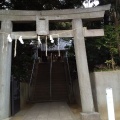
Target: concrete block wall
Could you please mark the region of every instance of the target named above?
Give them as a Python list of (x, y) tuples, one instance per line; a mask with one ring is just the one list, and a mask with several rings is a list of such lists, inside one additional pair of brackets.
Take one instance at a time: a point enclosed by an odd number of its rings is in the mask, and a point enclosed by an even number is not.
[(76, 78), (73, 83), (73, 91), (75, 99), (75, 100), (80, 107), (81, 105), (80, 92), (79, 87), (78, 80)]
[[(115, 115), (116, 120), (120, 120), (120, 71), (107, 71), (105, 72), (98, 72), (90, 73), (91, 82), (93, 98), (94, 99), (95, 111), (100, 113), (101, 120), (108, 120), (107, 104), (106, 99), (106, 88), (112, 88), (113, 92), (113, 99), (114, 103)], [(78, 104), (79, 105), (81, 104), (80, 99), (80, 94), (79, 89), (78, 80), (74, 80), (73, 85), (74, 94), (76, 101)]]
[(92, 88), (94, 99), (95, 107), (97, 112), (98, 111), (100, 114), (101, 120), (108, 120), (107, 106), (106, 97), (106, 88), (112, 88), (113, 90), (113, 97), (114, 105), (115, 113), (115, 117), (116, 119), (114, 120), (120, 120), (120, 71), (108, 71), (104, 72), (95, 72), (90, 74)]
[(26, 105), (28, 98), (28, 84), (26, 83), (22, 83), (21, 81), (20, 86), (20, 108), (23, 109)]

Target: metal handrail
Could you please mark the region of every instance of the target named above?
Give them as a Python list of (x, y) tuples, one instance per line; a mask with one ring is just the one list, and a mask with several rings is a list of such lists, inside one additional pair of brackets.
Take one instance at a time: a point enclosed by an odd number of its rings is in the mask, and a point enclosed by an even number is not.
[(34, 58), (33, 65), (31, 75), (29, 85), (31, 85), (33, 76), (33, 74), (35, 66), (35, 60)]
[(50, 69), (50, 99), (52, 97), (52, 93), (51, 89), (52, 85), (51, 87), (52, 74), (52, 54), (51, 52), (51, 56)]
[(33, 65), (31, 75), (29, 83), (29, 88), (28, 89), (29, 95), (28, 96), (30, 100), (30, 91), (31, 93), (30, 89), (33, 77), (34, 67), (35, 69), (35, 64), (36, 60), (34, 58)]
[(66, 51), (66, 59), (68, 71), (70, 81), (70, 85), (72, 82), (70, 72), (69, 62), (68, 59), (68, 54), (67, 56), (68, 53)]
[(66, 51), (66, 62), (68, 74), (69, 84), (69, 89), (68, 87), (69, 91), (69, 99), (71, 103), (72, 101), (71, 102), (73, 95), (72, 97), (73, 93), (73, 88), (72, 79), (70, 73), (70, 67), (68, 57), (68, 53)]

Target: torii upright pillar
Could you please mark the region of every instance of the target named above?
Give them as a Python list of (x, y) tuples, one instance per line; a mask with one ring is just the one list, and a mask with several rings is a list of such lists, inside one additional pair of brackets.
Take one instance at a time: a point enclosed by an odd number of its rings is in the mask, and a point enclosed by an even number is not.
[(97, 114), (94, 110), (94, 107), (92, 93), (91, 87), (89, 74), (88, 67), (86, 52), (85, 43), (84, 37), (83, 30), (82, 20), (80, 19), (74, 19), (72, 22), (73, 31), (74, 35), (74, 40), (75, 52), (77, 68), (78, 76), (79, 87), (80, 89), (81, 103), (82, 107), (81, 120), (100, 120), (100, 117), (98, 112)]
[(5, 20), (1, 22), (1, 26), (0, 41), (0, 120), (2, 120), (10, 116), (10, 84), (11, 68), (11, 59), (12, 47), (12, 43), (10, 43), (7, 41), (7, 37), (9, 33), (10, 35), (12, 31), (12, 22), (8, 20)]

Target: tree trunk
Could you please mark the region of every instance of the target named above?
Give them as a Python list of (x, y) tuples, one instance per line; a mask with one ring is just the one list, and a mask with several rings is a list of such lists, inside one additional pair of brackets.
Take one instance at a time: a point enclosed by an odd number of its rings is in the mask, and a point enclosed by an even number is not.
[(112, 69), (115, 70), (115, 63), (113, 55), (111, 53), (111, 59)]
[(119, 24), (119, 14), (120, 14), (117, 10), (118, 5), (120, 5), (120, 1), (118, 0), (116, 0), (115, 10), (116, 10), (114, 13), (114, 17), (116, 30), (117, 36), (116, 37), (118, 50), (119, 58), (120, 56), (120, 40), (119, 42), (120, 37), (118, 32), (117, 32)]

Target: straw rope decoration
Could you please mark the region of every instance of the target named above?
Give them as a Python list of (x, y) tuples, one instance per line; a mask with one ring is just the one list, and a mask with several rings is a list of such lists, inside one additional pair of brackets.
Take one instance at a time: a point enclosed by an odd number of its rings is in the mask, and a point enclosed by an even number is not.
[(58, 37), (58, 55), (60, 58), (60, 43), (59, 34)]
[(17, 45), (17, 38), (15, 38), (15, 42), (14, 53), (14, 57), (16, 57), (16, 53)]
[(42, 45), (41, 39), (39, 35), (38, 36), (38, 46), (39, 48), (41, 44)]
[[(60, 40), (59, 42), (60, 38), (60, 36), (59, 38), (60, 34), (64, 34), (69, 32), (72, 31), (76, 30), (82, 27), (77, 27), (79, 28), (74, 29), (61, 32), (57, 34), (53, 34), (49, 35), (51, 39), (51, 35), (52, 37), (54, 35), (55, 37), (55, 35), (58, 36), (58, 41), (57, 39), (58, 43), (58, 56), (60, 56)], [(7, 34), (9, 39), (9, 42), (12, 42), (12, 39), (10, 34), (5, 32), (0, 32), (0, 34)], [(24, 44), (24, 42), (22, 38), (23, 37), (19, 35), (15, 35), (15, 37), (19, 37), (19, 40), (21, 44)], [(46, 41), (45, 39), (46, 43), (46, 57), (47, 55), (48, 46), (47, 43), (47, 35), (46, 37)], [(15, 39), (15, 45), (16, 43), (15, 48), (14, 50), (17, 49), (17, 43)], [(39, 45), (40, 43), (42, 47), (42, 45), (41, 40), (39, 40)], [(4, 48), (4, 42), (3, 40), (3, 43), (2, 52)], [(53, 37), (51, 43), (54, 43)], [(38, 35), (35, 35), (31, 37), (35, 37)], [(30, 37), (28, 36), (23, 36), (26, 37)], [(14, 56), (16, 53), (15, 51)]]

